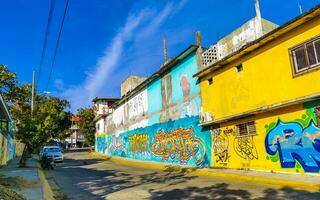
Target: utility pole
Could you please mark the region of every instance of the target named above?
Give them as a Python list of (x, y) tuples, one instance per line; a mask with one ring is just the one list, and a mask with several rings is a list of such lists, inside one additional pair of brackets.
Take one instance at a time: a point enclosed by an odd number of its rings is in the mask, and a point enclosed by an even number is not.
[(259, 0), (255, 0), (255, 7), (256, 17), (258, 21), (258, 28), (257, 26), (258, 32), (258, 37), (262, 36), (263, 32), (262, 27), (262, 21), (260, 8), (259, 4)]
[(164, 35), (163, 44), (164, 58), (164, 65), (167, 61), (167, 46), (166, 35)]
[(31, 116), (33, 113), (34, 109), (34, 105), (35, 91), (35, 71), (33, 71), (32, 78), (32, 89), (31, 104)]

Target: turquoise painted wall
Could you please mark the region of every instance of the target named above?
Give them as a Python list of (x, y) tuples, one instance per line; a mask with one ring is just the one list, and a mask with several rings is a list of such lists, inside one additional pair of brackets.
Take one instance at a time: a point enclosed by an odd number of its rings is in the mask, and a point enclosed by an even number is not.
[(187, 117), (178, 120), (155, 124), (155, 125), (137, 129), (122, 133), (118, 136), (107, 135), (103, 135), (97, 138), (98, 149), (97, 150), (99, 153), (135, 159), (161, 162), (199, 166), (203, 167), (211, 165), (211, 138), (210, 131), (203, 131), (202, 127), (198, 126), (199, 121), (199, 117)]
[(148, 109), (147, 114), (148, 125), (145, 127), (124, 131), (119, 134), (111, 133), (99, 134), (96, 138), (96, 151), (103, 154), (123, 157), (135, 159), (198, 166), (210, 166), (211, 162), (211, 136), (210, 131), (203, 130), (199, 125), (199, 111), (201, 106), (199, 85), (197, 85), (197, 79), (191, 76), (198, 71), (196, 56), (194, 52), (182, 60), (167, 73), (147, 86)]

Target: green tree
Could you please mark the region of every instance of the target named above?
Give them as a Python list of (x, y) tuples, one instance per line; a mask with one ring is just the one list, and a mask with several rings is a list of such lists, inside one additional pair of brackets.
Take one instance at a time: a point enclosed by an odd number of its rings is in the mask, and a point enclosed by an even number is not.
[(46, 143), (50, 138), (61, 139), (67, 136), (68, 129), (69, 129), (71, 113), (66, 111), (69, 107), (69, 103), (68, 101), (51, 96), (47, 97), (42, 95), (36, 95), (35, 100), (34, 111), (31, 115), (31, 93), (32, 89), (30, 84), (18, 85), (18, 80), (16, 74), (11, 72), (5, 65), (0, 65), (0, 93), (8, 103), (10, 112), (12, 113), (15, 123), (15, 137), (26, 145), (19, 165), (24, 166), (26, 162), (28, 154), (34, 151)]
[(18, 82), (16, 74), (11, 72), (10, 71), (6, 65), (2, 64), (0, 64), (0, 93), (6, 101), (10, 103), (14, 101), (16, 99), (15, 94), (17, 91), (17, 86)]
[(81, 117), (80, 118), (80, 120), (78, 123), (79, 130), (84, 136), (85, 140), (88, 145), (93, 145), (95, 140), (95, 136), (96, 130), (94, 118), (95, 118), (95, 111), (93, 107), (89, 108), (82, 108), (78, 109), (77, 116)]

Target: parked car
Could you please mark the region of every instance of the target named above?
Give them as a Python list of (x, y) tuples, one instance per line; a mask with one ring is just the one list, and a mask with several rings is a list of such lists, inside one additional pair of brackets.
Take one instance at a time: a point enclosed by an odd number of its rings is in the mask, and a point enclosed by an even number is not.
[(51, 158), (55, 161), (53, 162), (63, 162), (64, 158), (60, 148), (59, 146), (45, 146), (40, 153), (40, 159), (44, 158), (42, 157), (45, 156), (49, 158)]

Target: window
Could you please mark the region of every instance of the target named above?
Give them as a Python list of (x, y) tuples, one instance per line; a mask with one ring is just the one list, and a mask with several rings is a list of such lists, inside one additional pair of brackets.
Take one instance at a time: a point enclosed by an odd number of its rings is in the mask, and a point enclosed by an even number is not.
[(243, 67), (241, 63), (240, 65), (236, 66), (236, 71), (239, 72), (243, 71)]
[(208, 83), (210, 86), (213, 82), (213, 78), (212, 77), (208, 79)]
[(290, 53), (292, 57), (292, 62), (295, 74), (320, 66), (320, 36), (316, 38), (308, 41), (304, 43), (290, 49)]
[(236, 125), (236, 128), (237, 136), (241, 136), (256, 135), (256, 129), (255, 124), (252, 120), (251, 122), (248, 122)]

